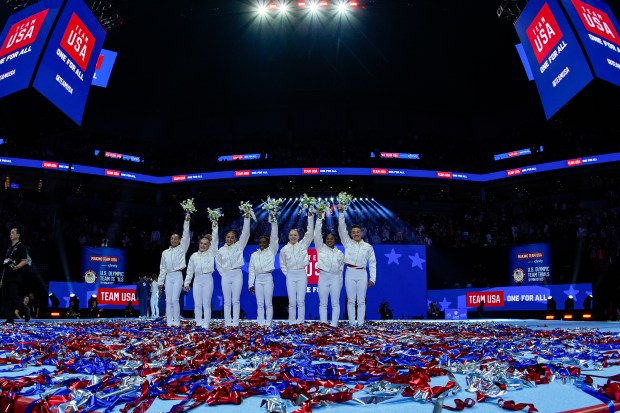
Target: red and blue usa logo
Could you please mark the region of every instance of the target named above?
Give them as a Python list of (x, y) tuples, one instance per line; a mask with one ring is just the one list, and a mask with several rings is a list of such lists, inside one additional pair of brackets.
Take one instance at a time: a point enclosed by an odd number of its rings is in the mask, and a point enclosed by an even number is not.
[(0, 50), (0, 56), (6, 55), (19, 48), (24, 47), (35, 42), (45, 19), (50, 9), (46, 9), (19, 21), (12, 25), (8, 32), (8, 34), (4, 41)]
[(577, 11), (584, 26), (588, 31), (620, 46), (620, 39), (616, 29), (607, 13), (593, 6), (579, 0), (572, 0), (573, 5)]
[(71, 17), (61, 41), (60, 45), (84, 72), (85, 71), (91, 56), (96, 40), (88, 28), (75, 12), (74, 12)]
[(563, 36), (559, 26), (548, 4), (546, 2), (536, 16), (526, 32), (539, 65), (552, 52), (557, 44)]

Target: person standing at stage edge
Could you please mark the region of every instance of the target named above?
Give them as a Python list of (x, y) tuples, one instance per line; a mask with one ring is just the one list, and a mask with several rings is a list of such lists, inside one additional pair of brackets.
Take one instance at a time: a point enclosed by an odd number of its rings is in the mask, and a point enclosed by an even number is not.
[[(280, 250), (280, 263), (281, 269), (286, 277), (286, 284), (289, 303), (289, 324), (299, 324), (305, 322), (305, 298), (307, 290), (307, 273), (306, 268), (309, 263), (308, 249), (312, 241), (313, 237), (314, 216), (312, 212), (308, 212), (308, 225), (305, 233), (303, 239), (299, 240), (299, 233), (297, 229), (291, 229), (289, 232), (289, 243)], [(297, 308), (297, 318), (295, 311)]]
[[(338, 207), (339, 214), (338, 219), (338, 232), (345, 249), (345, 255), (344, 262), (346, 266), (345, 286), (347, 298), (347, 308), (349, 323), (354, 326), (362, 326), (365, 320), (366, 306), (366, 298), (367, 288), (375, 285), (376, 281), (376, 260), (373, 247), (362, 240), (362, 228), (358, 225), (351, 226), (351, 236), (348, 235), (344, 215), (345, 207), (339, 204)], [(366, 270), (368, 264), (370, 275), (369, 280)], [(356, 312), (356, 300), (357, 302), (357, 315)]]
[(21, 233), (19, 229), (15, 227), (10, 230), (10, 237), (11, 245), (8, 249), (5, 256), (2, 275), (0, 281), (0, 287), (2, 290), (2, 298), (7, 318), (6, 323), (14, 323), (15, 313), (16, 308), (22, 314), (26, 323), (31, 318), (30, 313), (19, 294), (19, 288), (24, 271), (24, 267), (28, 265), (28, 253), (26, 247), (20, 240)]
[[(239, 326), (240, 304), (240, 299), (243, 283), (242, 267), (244, 266), (244, 261), (243, 252), (248, 242), (250, 234), (250, 214), (249, 212), (244, 215), (244, 221), (242, 231), (238, 241), (236, 232), (231, 230), (225, 235), (225, 244), (218, 251), (216, 255), (216, 264), (222, 280), (222, 290), (224, 298), (224, 311), (225, 327)], [(232, 318), (231, 315), (231, 305), (232, 307)]]
[(186, 254), (188, 250), (190, 242), (190, 214), (187, 213), (184, 220), (182, 237), (175, 233), (170, 236), (170, 247), (162, 252), (160, 264), (160, 272), (158, 280), (158, 284), (160, 293), (165, 283), (166, 299), (166, 318), (168, 326), (180, 326), (180, 307), (179, 298), (183, 284), (183, 278), (182, 271), (186, 266)]

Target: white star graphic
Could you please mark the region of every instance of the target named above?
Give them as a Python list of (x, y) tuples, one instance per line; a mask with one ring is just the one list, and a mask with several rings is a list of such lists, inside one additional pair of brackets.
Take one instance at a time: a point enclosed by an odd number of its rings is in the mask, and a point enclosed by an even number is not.
[(444, 311), (450, 307), (451, 302), (447, 301), (447, 299), (448, 298), (444, 297), (443, 301), (442, 301), (438, 303), (441, 307), (441, 311)]
[(576, 290), (574, 289), (572, 284), (571, 284), (569, 289), (563, 291), (567, 296), (572, 295), (575, 300), (576, 300), (578, 293), (579, 295), (580, 290)]
[(414, 256), (409, 255), (409, 257), (412, 261), (412, 266), (410, 267), (417, 267), (421, 270), (425, 269), (423, 268), (422, 264), (426, 262), (427, 261), (423, 259), (418, 255), (420, 254), (416, 252)]
[(402, 254), (397, 254), (393, 248), (389, 254), (384, 254), (388, 259), (388, 260), (387, 264), (396, 263), (398, 266), (399, 264), (399, 258), (400, 258)]

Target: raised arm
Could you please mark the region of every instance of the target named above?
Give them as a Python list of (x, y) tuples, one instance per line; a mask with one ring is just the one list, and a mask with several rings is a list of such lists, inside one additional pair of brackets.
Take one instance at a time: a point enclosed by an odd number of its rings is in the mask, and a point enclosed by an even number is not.
[(186, 254), (189, 248), (191, 239), (190, 238), (190, 216), (191, 215), (187, 214), (183, 225), (183, 232), (180, 245), (182, 250), (183, 250)]
[(241, 234), (239, 239), (237, 242), (238, 245), (242, 251), (246, 246), (248, 242), (250, 235), (250, 218), (248, 217), (244, 217), (244, 222)]
[(308, 215), (308, 220), (307, 229), (302, 240), (303, 245), (307, 248), (309, 247), (312, 242), (313, 236), (314, 218), (314, 214), (310, 213)]
[(212, 223), (212, 232), (211, 236), (212, 236), (211, 244), (208, 251), (207, 252), (209, 256), (214, 257), (217, 255), (219, 240), (219, 231), (217, 222)]
[(347, 229), (344, 215), (344, 211), (340, 211), (338, 217), (338, 230), (339, 236), (343, 245), (347, 248), (349, 247), (352, 241), (348, 233)]
[(316, 222), (315, 228), (314, 231), (314, 242), (316, 250), (319, 251), (322, 247), (323, 243), (322, 234), (322, 227), (323, 219), (319, 218), (318, 218)]
[(278, 238), (278, 225), (276, 220), (274, 219), (271, 223), (270, 243), (269, 246), (270, 251), (275, 255), (277, 254), (279, 245)]

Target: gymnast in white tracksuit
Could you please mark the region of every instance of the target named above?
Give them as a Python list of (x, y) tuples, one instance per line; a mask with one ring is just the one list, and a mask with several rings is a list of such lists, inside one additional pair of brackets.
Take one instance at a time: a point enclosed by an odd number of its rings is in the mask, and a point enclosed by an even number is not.
[[(247, 214), (244, 218), (244, 222), (242, 232), (237, 242), (237, 236), (235, 231), (230, 231), (226, 234), (225, 241), (225, 245), (219, 249), (216, 255), (216, 265), (222, 279), (222, 290), (224, 297), (224, 310), (225, 326), (239, 326), (240, 302), (240, 298), (243, 282), (242, 268), (244, 264), (243, 252), (249, 239), (250, 233), (250, 218)], [(231, 305), (232, 307), (232, 318), (231, 315)]]
[[(208, 234), (201, 239), (199, 243), (199, 250), (193, 254), (190, 258), (187, 269), (186, 278), (184, 284), (184, 290), (189, 293), (191, 280), (194, 279), (193, 290), (195, 320), (196, 326), (208, 329), (211, 318), (211, 303), (213, 291), (213, 279), (212, 274), (214, 270), (214, 260), (217, 253), (218, 237), (218, 226), (215, 221), (212, 226), (212, 234)], [(215, 240), (213, 245), (211, 243)]]
[[(364, 323), (366, 310), (366, 296), (367, 288), (375, 285), (376, 281), (376, 260), (373, 247), (362, 240), (362, 233), (360, 225), (353, 225), (351, 229), (351, 236), (349, 237), (346, 226), (343, 207), (339, 205), (338, 227), (339, 235), (345, 248), (345, 257), (344, 261), (347, 267), (345, 281), (345, 287), (347, 295), (347, 311), (350, 324), (360, 326)], [(365, 269), (368, 264), (370, 275), (369, 280)], [(356, 315), (356, 300), (357, 302), (357, 318)]]
[(180, 326), (180, 314), (181, 310), (179, 300), (183, 282), (182, 270), (186, 267), (186, 254), (189, 247), (190, 241), (189, 225), (190, 221), (190, 214), (186, 214), (183, 229), (182, 238), (177, 234), (173, 234), (170, 238), (170, 247), (162, 252), (160, 264), (160, 273), (158, 279), (159, 290), (161, 291), (165, 283), (166, 299), (166, 318), (168, 326)]
[(259, 239), (259, 250), (255, 251), (251, 256), (249, 266), (249, 291), (256, 295), (257, 307), (257, 321), (260, 326), (270, 326), (273, 318), (273, 294), (274, 286), (272, 274), (275, 268), (274, 262), (278, 249), (278, 227), (275, 219), (271, 221), (271, 230), (270, 237), (262, 236)]
[(332, 316), (331, 326), (337, 327), (340, 313), (340, 293), (342, 288), (343, 278), (344, 255), (339, 249), (335, 247), (336, 239), (335, 234), (327, 233), (324, 243), (321, 235), (323, 218), (318, 218), (316, 224), (314, 234), (314, 243), (317, 251), (318, 259), (317, 267), (320, 271), (318, 286), (318, 292), (320, 300), (319, 311), (320, 317), (320, 321), (324, 323), (328, 323), (327, 313), (328, 299), (331, 294)]
[[(289, 323), (303, 323), (305, 320), (305, 299), (307, 288), (307, 273), (306, 268), (309, 263), (308, 248), (312, 241), (314, 218), (313, 213), (308, 213), (308, 227), (303, 239), (299, 240), (299, 234), (296, 228), (289, 231), (289, 243), (280, 250), (280, 263), (281, 269), (286, 277), (286, 284), (289, 302)], [(297, 318), (295, 313), (297, 307)]]

